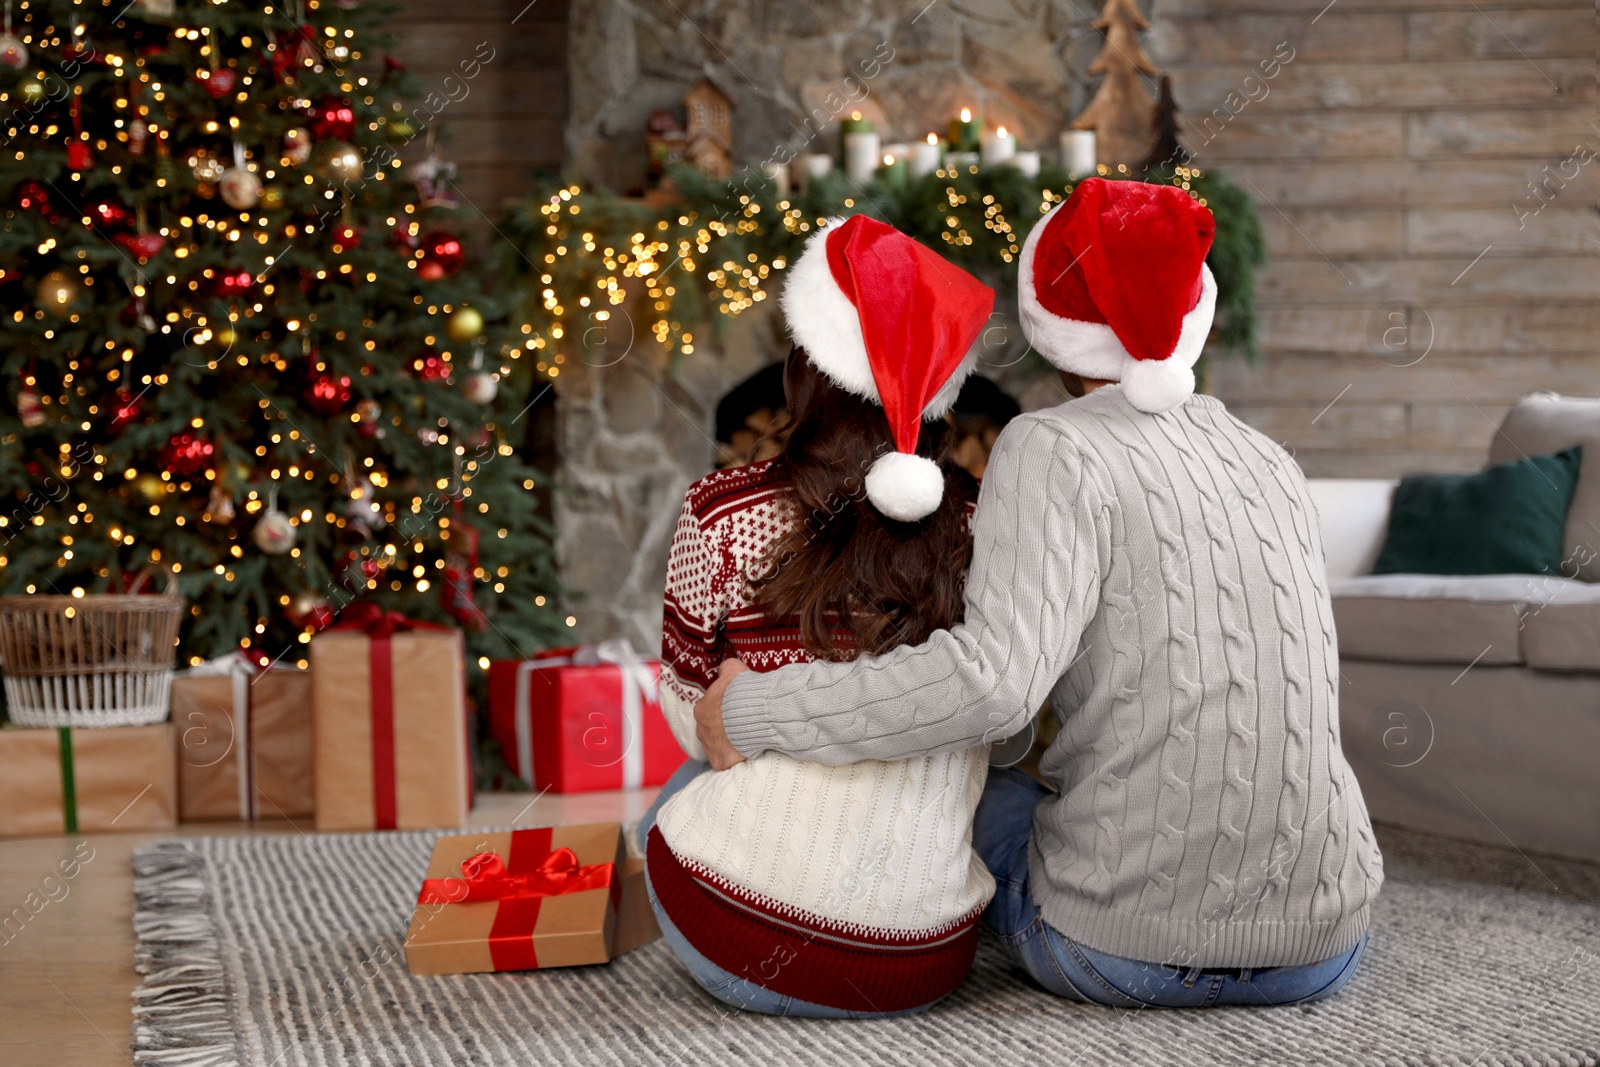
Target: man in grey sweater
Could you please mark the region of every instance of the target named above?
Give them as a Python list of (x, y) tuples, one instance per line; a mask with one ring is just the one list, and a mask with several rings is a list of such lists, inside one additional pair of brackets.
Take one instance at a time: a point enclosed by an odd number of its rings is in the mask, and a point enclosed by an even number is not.
[(884, 655), (751, 674), (731, 660), (697, 712), (701, 739), (718, 769), (771, 749), (830, 764), (906, 757), (1005, 738), (1023, 729), (1048, 695), (1062, 728), (1039, 766), (1053, 793), (1018, 771), (993, 772), (974, 823), (974, 848), (995, 874), (999, 890), (984, 919), (1034, 979), (1058, 994), (1118, 1007), (1293, 1003), (1330, 995), (1348, 980), (1361, 956), (1383, 868), (1360, 791), (1339, 747), (1336, 639), (1316, 518), (1300, 469), (1282, 449), (1229, 414), (1216, 398), (1194, 395), (1192, 370), (1210, 325), (1216, 290), (1203, 261), (1211, 240), (1211, 214), (1174, 187), (1089, 180), (1033, 229), (1021, 258), (1019, 288), (1028, 337), (1083, 398), (1014, 420), (1000, 437), (982, 485), (963, 625)]

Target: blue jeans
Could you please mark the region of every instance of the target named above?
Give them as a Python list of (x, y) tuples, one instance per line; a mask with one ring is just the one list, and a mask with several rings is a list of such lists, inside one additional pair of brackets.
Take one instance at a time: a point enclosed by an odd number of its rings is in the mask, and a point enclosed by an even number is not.
[[(926, 1011), (931, 1004), (897, 1012), (874, 1013), (852, 1011), (804, 1001), (773, 991), (721, 968), (698, 951), (673, 923), (659, 903), (647, 867), (645, 872), (649, 900), (663, 934), (663, 939), (699, 985), (714, 997), (737, 1010), (782, 1016), (821, 1018), (883, 1018), (916, 1014)], [(688, 759), (664, 784), (657, 798), (643, 816), (637, 830), (637, 840), (642, 852), (662, 804), (701, 773), (710, 770), (709, 763)]]
[(974, 819), (973, 847), (995, 877), (998, 891), (983, 915), (983, 924), (999, 936), (1013, 960), (1046, 990), (1066, 998), (1113, 1007), (1207, 1007), (1221, 1005), (1283, 1005), (1309, 1002), (1332, 995), (1350, 979), (1366, 948), (1367, 934), (1348, 952), (1314, 964), (1264, 968), (1188, 969), (1128, 959), (1099, 952), (1069, 938), (1045, 922), (1030, 893), (1028, 859), (1034, 807), (1052, 793), (1029, 775), (1013, 769), (992, 769)]

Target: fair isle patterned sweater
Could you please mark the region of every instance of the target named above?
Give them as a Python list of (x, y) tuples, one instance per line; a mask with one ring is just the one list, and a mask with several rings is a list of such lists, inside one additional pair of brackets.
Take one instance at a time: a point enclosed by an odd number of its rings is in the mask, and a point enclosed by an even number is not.
[(1077, 401), (1014, 419), (997, 440), (980, 492), (962, 625), (886, 655), (738, 677), (724, 696), (723, 717), (730, 741), (746, 756), (782, 751), (826, 762), (927, 756), (1016, 731), (1050, 692), (1063, 728), (1039, 768), (1060, 792), (1035, 810), (1029, 871), (1033, 896), (1048, 924), (1101, 953), (1184, 967), (1265, 967), (1316, 962), (1349, 950), (1365, 931), (1383, 869), (1360, 790), (1340, 748), (1338, 654), (1318, 523), (1301, 470), (1283, 450), (1205, 395), (1159, 415), (1139, 413), (1113, 384)]
[[(773, 751), (725, 772), (702, 774), (663, 807), (647, 850), (651, 879), (664, 908), (692, 944), (724, 969), (802, 1000), (861, 1011), (891, 1011), (929, 1003), (956, 986), (971, 966), (978, 914), (993, 892), (993, 879), (971, 850), (971, 819), (986, 780), (987, 749), (967, 747), (895, 762), (868, 760), (837, 767), (802, 761)], [(723, 658), (738, 656), (757, 672), (810, 661), (795, 625), (774, 625), (753, 607), (749, 575), (760, 571), (768, 546), (796, 521), (794, 505), (772, 462), (714, 473), (689, 488), (668, 559), (661, 679), (662, 707), (678, 741), (691, 756), (702, 758), (692, 712)]]

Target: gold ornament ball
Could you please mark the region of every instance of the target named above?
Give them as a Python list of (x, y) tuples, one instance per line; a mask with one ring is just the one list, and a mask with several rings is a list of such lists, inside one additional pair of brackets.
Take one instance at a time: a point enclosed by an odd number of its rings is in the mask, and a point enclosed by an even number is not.
[(362, 177), (364, 167), (360, 152), (352, 146), (345, 144), (336, 146), (327, 158), (327, 168), (333, 177), (346, 181), (352, 181)]
[(285, 194), (281, 187), (274, 185), (268, 185), (261, 190), (259, 201), (260, 206), (265, 210), (274, 211), (283, 207), (285, 202)]
[(136, 491), (148, 502), (154, 503), (159, 501), (165, 494), (165, 484), (159, 476), (147, 472), (135, 478), (133, 484)]
[(47, 311), (57, 314), (67, 314), (80, 297), (82, 286), (78, 281), (63, 271), (55, 270), (46, 274), (39, 284), (36, 296), (38, 306)]
[(44, 100), (46, 92), (43, 82), (35, 79), (24, 82), (20, 91), (24, 103), (30, 105), (36, 105)]
[(459, 343), (467, 343), (481, 335), (484, 328), (484, 320), (480, 312), (473, 308), (464, 306), (458, 309), (449, 316), (446, 325), (446, 333), (450, 339)]
[(226, 348), (230, 348), (240, 339), (237, 332), (232, 326), (221, 326), (213, 332), (213, 340), (218, 344)]

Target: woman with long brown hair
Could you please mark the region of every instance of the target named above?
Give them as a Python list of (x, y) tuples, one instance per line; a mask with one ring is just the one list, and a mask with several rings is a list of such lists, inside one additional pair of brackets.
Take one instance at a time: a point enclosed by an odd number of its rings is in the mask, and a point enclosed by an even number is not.
[[(950, 459), (945, 414), (975, 362), (969, 352), (993, 306), (993, 293), (964, 272), (881, 222), (858, 216), (817, 233), (794, 265), (782, 301), (795, 343), (784, 369), (788, 414), (777, 430), (783, 446), (774, 460), (717, 472), (689, 488), (667, 565), (662, 671), (662, 707), (690, 758), (640, 825), (652, 900), (669, 946), (705, 989), (739, 1009), (834, 1018), (921, 1011), (958, 985), (972, 965), (978, 917), (995, 886), (970, 844), (971, 817), (986, 780), (987, 752), (983, 746), (906, 761), (827, 766), (771, 753), (720, 774), (708, 773), (694, 735), (693, 708), (724, 658), (737, 656), (756, 670), (891, 650), (960, 621), (976, 482)], [(915, 715), (918, 709), (883, 706), (862, 715)]]

